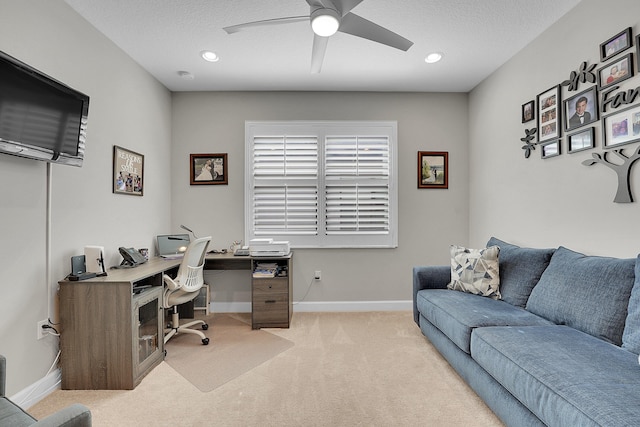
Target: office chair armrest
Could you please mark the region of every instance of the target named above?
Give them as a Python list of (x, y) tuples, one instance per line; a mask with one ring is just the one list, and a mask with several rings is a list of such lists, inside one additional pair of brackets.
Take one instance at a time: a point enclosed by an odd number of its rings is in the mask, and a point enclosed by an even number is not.
[(181, 286), (178, 282), (174, 281), (171, 277), (165, 274), (163, 274), (163, 280), (167, 288), (168, 289), (173, 291), (181, 287)]

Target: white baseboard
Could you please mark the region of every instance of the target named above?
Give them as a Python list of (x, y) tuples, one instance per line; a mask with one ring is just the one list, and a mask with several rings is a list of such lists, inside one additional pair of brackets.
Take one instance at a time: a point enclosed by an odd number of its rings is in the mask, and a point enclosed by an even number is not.
[(8, 398), (23, 409), (26, 410), (34, 405), (60, 387), (61, 381), (61, 373), (60, 369), (56, 369), (35, 383), (12, 396)]
[[(369, 311), (411, 311), (413, 307), (412, 300), (405, 301), (339, 301), (317, 302), (293, 302), (293, 312), (346, 312)], [(219, 302), (210, 302), (210, 311), (214, 313), (246, 313), (251, 312), (251, 302), (231, 302), (227, 303)]]

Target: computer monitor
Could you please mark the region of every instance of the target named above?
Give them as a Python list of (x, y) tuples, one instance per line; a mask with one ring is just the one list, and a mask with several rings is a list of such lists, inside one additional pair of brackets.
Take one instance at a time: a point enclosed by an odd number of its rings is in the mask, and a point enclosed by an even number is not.
[(158, 235), (157, 237), (158, 255), (162, 257), (178, 257), (184, 254), (190, 242), (190, 238), (189, 234), (169, 234), (165, 235)]

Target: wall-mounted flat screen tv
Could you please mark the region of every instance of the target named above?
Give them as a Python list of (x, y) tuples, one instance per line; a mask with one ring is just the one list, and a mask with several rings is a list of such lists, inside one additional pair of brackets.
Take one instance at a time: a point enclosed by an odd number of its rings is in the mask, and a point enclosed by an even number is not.
[(8, 154), (51, 162), (75, 166), (82, 166), (84, 156), (89, 100), (88, 96), (69, 87), (5, 53), (0, 52), (0, 153)]

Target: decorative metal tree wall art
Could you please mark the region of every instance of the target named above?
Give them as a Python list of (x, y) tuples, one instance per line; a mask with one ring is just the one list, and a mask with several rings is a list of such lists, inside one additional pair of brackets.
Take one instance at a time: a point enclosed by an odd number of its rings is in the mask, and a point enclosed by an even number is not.
[(531, 143), (531, 142), (535, 137), (536, 131), (537, 133), (537, 128), (533, 128), (529, 129), (525, 129), (525, 137), (519, 139), (526, 144), (521, 148), (526, 151), (525, 152), (525, 158), (529, 158), (530, 154), (531, 154), (531, 150), (535, 150), (535, 147), (536, 143)]
[[(593, 153), (591, 158), (582, 162), (583, 165), (590, 166), (597, 164), (602, 164), (616, 172), (618, 180), (618, 185), (616, 194), (614, 200), (615, 203), (629, 203), (633, 202), (630, 186), (630, 172), (633, 165), (640, 157), (640, 145), (631, 156), (627, 156), (622, 149), (618, 149), (601, 153)], [(623, 162), (621, 164), (615, 163), (609, 160), (609, 155), (613, 153)]]
[(582, 62), (582, 63), (577, 71), (572, 71), (568, 80), (563, 81), (561, 84), (563, 86), (568, 86), (568, 91), (574, 91), (578, 89), (580, 83), (596, 83), (596, 75), (593, 71), (598, 64), (592, 64), (591, 66), (587, 66), (587, 61)]

